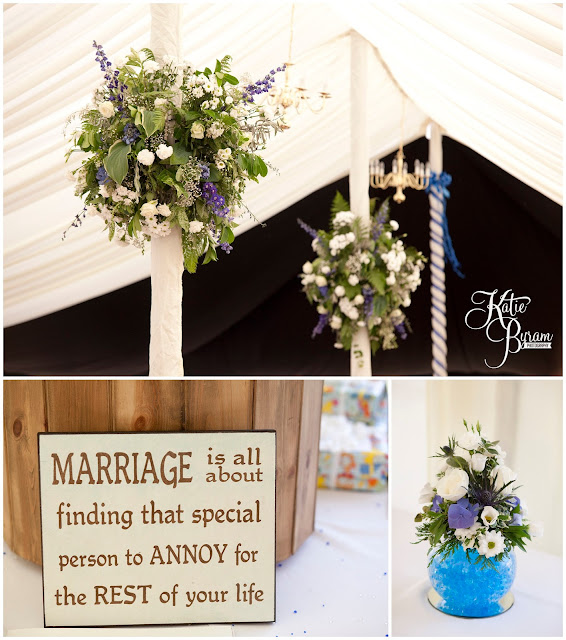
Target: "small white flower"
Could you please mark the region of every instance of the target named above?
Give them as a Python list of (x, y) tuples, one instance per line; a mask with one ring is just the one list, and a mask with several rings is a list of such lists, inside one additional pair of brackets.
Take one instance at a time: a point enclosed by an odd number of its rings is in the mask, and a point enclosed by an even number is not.
[(389, 286), (391, 286), (395, 284), (396, 278), (395, 273), (392, 271), (391, 271), (385, 281)]
[(542, 521), (533, 521), (528, 524), (528, 531), (532, 537), (542, 537), (544, 533), (544, 525)]
[(355, 275), (353, 274), (348, 277), (348, 283), (353, 286), (357, 285), (359, 282), (359, 278)]
[(468, 431), (458, 438), (458, 444), (461, 448), (469, 451), (477, 449), (481, 443), (481, 437), (476, 433), (472, 431)]
[(155, 61), (151, 60), (147, 60), (143, 63), (144, 71), (148, 73), (152, 73), (156, 71), (160, 68), (160, 65)]
[(407, 296), (403, 301), (402, 304), (405, 307), (409, 307), (411, 303), (411, 301), (410, 297)]
[(225, 103), (228, 104), (228, 105), (233, 103), (233, 97), (231, 96), (227, 96), (225, 99)]
[(114, 106), (112, 102), (110, 101), (106, 101), (101, 103), (98, 107), (98, 109), (102, 116), (106, 118), (110, 118), (115, 112)]
[(454, 502), (466, 496), (469, 483), (469, 478), (467, 473), (462, 469), (451, 468), (437, 483), (437, 492), (444, 500), (448, 500)]
[(321, 267), (321, 272), (326, 275), (330, 273), (331, 270), (329, 266), (327, 265), (325, 265)]
[(146, 219), (151, 218), (158, 214), (157, 201), (153, 200), (142, 205), (140, 212), (142, 216), (146, 218)]
[(344, 344), (337, 342), (334, 344), (334, 348), (339, 349), (343, 349), (343, 345)]
[(313, 271), (313, 266), (311, 262), (309, 261), (308, 261), (304, 263), (303, 268), (303, 273), (307, 274), (311, 274)]
[(196, 139), (203, 139), (204, 137), (205, 132), (205, 128), (203, 124), (199, 121), (195, 121), (192, 125), (191, 130), (191, 137), (195, 138)]
[(337, 297), (341, 297), (345, 295), (345, 288), (341, 285), (339, 285), (335, 288), (334, 293), (335, 293)]
[(513, 483), (517, 478), (517, 474), (507, 466), (502, 465), (494, 468), (491, 473), (491, 477), (495, 479), (494, 488), (497, 490), (502, 490), (500, 494), (502, 496), (506, 496), (511, 494), (513, 490), (512, 485), (510, 484), (504, 488), (503, 487), (509, 483)]
[(353, 303), (358, 306), (364, 303), (364, 299), (363, 295), (359, 294), (355, 296), (353, 300)]
[(103, 185), (105, 184), (99, 186), (99, 193), (102, 197), (106, 198), (110, 197), (110, 193), (107, 186), (107, 185)]
[(154, 102), (154, 106), (157, 108), (164, 106), (166, 106), (168, 102), (168, 100), (163, 98), (156, 98)]
[(327, 286), (327, 280), (324, 276), (320, 275), (319, 275), (317, 276), (316, 277), (315, 282), (318, 287), (322, 287)]
[(385, 238), (390, 239), (392, 238), (392, 236), (391, 232), (388, 231), (383, 234)]
[(504, 551), (505, 547), (505, 542), (501, 533), (497, 531), (487, 531), (485, 534), (478, 536), (478, 553), (488, 558), (493, 557)]
[(395, 220), (390, 220), (389, 224), (394, 231), (397, 231), (399, 228), (399, 223)]
[(217, 159), (215, 162), (216, 167), (220, 170), (224, 169), (225, 167), (226, 166), (224, 161), (220, 159)]
[(498, 518), (499, 514), (497, 510), (491, 506), (488, 506), (483, 508), (481, 515), (481, 518), (484, 524), (488, 527), (494, 526)]
[(357, 322), (357, 326), (359, 327), (363, 327), (367, 325), (366, 324), (365, 321), (361, 320)]
[(313, 274), (308, 274), (303, 277), (302, 282), (304, 284), (310, 284), (314, 283), (316, 276)]
[(88, 205), (86, 211), (88, 215), (93, 216), (97, 215), (98, 214), (98, 210), (95, 206), (91, 205)]
[(138, 154), (137, 158), (138, 162), (144, 165), (148, 166), (152, 165), (155, 159), (155, 154), (147, 149), (142, 149)]
[(349, 310), (348, 317), (353, 320), (357, 320), (359, 317), (359, 313), (357, 309), (353, 307)]
[(473, 538), (480, 527), (481, 529), (481, 524), (476, 520), (470, 527), (463, 529), (455, 529), (454, 532), (455, 536), (458, 540), (462, 541)]
[(341, 328), (342, 324), (342, 319), (338, 316), (333, 315), (329, 323), (331, 328), (336, 330)]
[(471, 457), (471, 461), (470, 465), (473, 471), (480, 472), (484, 470), (487, 459), (487, 456), (479, 453), (474, 453)]
[(194, 220), (192, 220), (189, 224), (189, 229), (190, 233), (198, 233), (203, 229), (204, 225), (202, 221)]
[(422, 489), (418, 500), (419, 504), (427, 504), (432, 502), (435, 493), (430, 483), (428, 481)]
[(158, 213), (164, 217), (168, 217), (172, 214), (167, 204), (161, 204), (157, 206), (157, 209)]
[(156, 155), (162, 160), (169, 158), (173, 153), (173, 147), (164, 144), (160, 144), (156, 150)]
[(325, 315), (328, 313), (326, 309), (323, 305), (318, 305), (317, 308), (317, 312), (321, 315)]
[(227, 160), (230, 158), (231, 154), (231, 149), (229, 148), (223, 148), (225, 149), (220, 149), (217, 153), (218, 157), (223, 160)]

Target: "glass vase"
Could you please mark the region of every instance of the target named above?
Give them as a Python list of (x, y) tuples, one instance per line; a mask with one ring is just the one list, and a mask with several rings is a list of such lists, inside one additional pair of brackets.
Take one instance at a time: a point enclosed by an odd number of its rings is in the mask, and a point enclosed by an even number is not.
[(461, 617), (480, 618), (493, 616), (505, 612), (512, 606), (514, 599), (510, 589), (515, 577), (516, 569), (516, 559), (513, 551), (505, 555), (501, 561), (490, 560), (494, 566), (482, 568), (483, 560), (475, 564), (479, 554), (474, 550), (469, 551), (470, 561), (460, 545), (452, 555), (443, 560), (438, 556), (434, 559), (428, 570), (432, 587), (428, 593), (428, 600), (437, 609), (448, 614)]

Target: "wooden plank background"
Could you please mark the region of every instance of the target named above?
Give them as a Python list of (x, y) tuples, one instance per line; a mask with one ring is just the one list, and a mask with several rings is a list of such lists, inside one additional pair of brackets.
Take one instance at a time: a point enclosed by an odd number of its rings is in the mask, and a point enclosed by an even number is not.
[(176, 381), (146, 380), (11, 380), (4, 382), (4, 537), (9, 546), (23, 558), (41, 564), (37, 438), (37, 432), (174, 431), (272, 429), (277, 430), (277, 561), (288, 558), (313, 531), (316, 491), (316, 478), (323, 381), (180, 380)]

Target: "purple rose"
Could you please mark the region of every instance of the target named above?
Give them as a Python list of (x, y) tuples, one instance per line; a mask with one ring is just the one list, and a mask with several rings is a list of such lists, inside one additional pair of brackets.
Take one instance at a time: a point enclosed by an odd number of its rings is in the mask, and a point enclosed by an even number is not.
[(456, 529), (466, 529), (472, 526), (474, 523), (479, 510), (479, 505), (471, 505), (467, 498), (462, 498), (448, 508), (448, 523), (451, 528)]

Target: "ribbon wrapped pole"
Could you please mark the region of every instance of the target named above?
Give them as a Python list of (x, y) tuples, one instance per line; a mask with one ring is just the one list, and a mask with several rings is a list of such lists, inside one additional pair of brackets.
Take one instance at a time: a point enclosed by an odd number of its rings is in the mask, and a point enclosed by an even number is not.
[[(350, 110), (350, 142), (351, 148), (349, 186), (351, 211), (364, 221), (369, 233), (370, 220), (368, 179), (369, 135), (367, 123), (367, 69), (368, 43), (358, 32), (352, 31), (350, 35), (351, 41)], [(351, 348), (350, 369), (352, 376), (371, 376), (371, 350), (369, 336), (367, 327), (360, 327), (353, 336)]]
[[(430, 244), (431, 293), (432, 343), (432, 367), (434, 376), (447, 376), (447, 331), (446, 308), (445, 265), (444, 238), (444, 199), (438, 199), (431, 188), (429, 195), (430, 215)], [(442, 137), (439, 126), (435, 123), (431, 123), (431, 137), (429, 143), (429, 160), (431, 169), (439, 176), (442, 172), (443, 161), (442, 150)]]
[[(149, 367), (149, 375), (153, 377), (179, 377), (184, 375), (182, 348), (182, 276), (184, 271), (181, 232), (180, 227), (174, 227), (168, 237), (154, 237), (151, 242), (151, 317)], [(181, 26), (182, 4), (151, 4), (151, 32), (150, 47), (158, 60), (167, 54), (181, 59)]]

